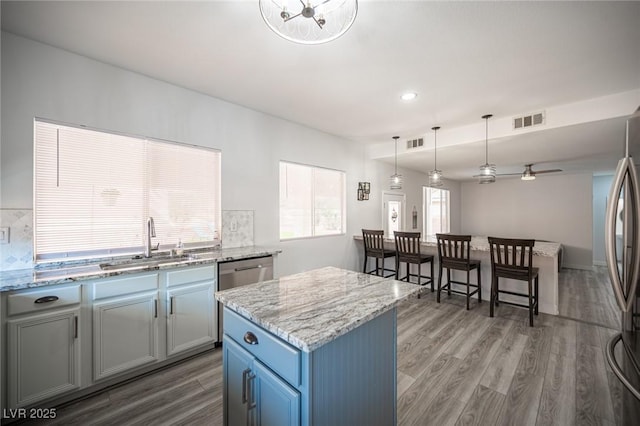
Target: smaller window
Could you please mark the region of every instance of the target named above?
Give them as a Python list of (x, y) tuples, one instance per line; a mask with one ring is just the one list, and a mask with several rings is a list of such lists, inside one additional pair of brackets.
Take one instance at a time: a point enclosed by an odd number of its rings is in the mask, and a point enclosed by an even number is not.
[(345, 173), (340, 171), (280, 161), (280, 240), (288, 239), (345, 234), (345, 207), (346, 203), (345, 192)]
[(436, 233), (450, 233), (450, 191), (446, 189), (440, 189), (428, 187), (424, 187), (424, 221), (425, 237), (429, 236), (434, 237)]

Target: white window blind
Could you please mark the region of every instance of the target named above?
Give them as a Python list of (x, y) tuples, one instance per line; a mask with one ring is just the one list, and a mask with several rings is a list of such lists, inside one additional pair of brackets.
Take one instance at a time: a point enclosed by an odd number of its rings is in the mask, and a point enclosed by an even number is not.
[(65, 258), (79, 258), (109, 254), (141, 252), (144, 245), (147, 217), (154, 216), (156, 235), (152, 243), (175, 245), (180, 239), (186, 244), (216, 240), (220, 226), (220, 153), (216, 151), (67, 126), (36, 120), (34, 132), (35, 136), (34, 251), (37, 261)]
[(340, 171), (298, 164), (286, 162), (280, 162), (280, 239), (288, 239), (341, 234), (345, 232), (346, 225), (345, 204), (345, 173)]

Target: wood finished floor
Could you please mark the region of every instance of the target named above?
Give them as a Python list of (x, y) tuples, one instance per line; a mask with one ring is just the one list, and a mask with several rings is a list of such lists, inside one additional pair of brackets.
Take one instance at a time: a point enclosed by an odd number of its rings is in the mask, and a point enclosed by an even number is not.
[[(404, 302), (398, 309), (398, 425), (619, 425), (619, 401), (624, 390), (607, 365), (604, 354), (605, 341), (616, 331), (601, 326), (542, 314), (535, 318), (535, 327), (529, 328), (527, 310), (501, 305), (493, 319), (488, 316), (489, 304), (473, 302), (470, 311), (464, 310), (464, 298), (460, 296), (444, 297), (441, 304), (436, 304), (434, 293), (427, 293), (421, 298)], [(222, 423), (222, 389), (221, 350), (217, 349), (177, 365), (58, 409), (58, 418), (43, 424), (78, 425), (217, 425)], [(598, 279), (597, 272), (592, 278), (586, 271), (564, 271), (577, 282)]]

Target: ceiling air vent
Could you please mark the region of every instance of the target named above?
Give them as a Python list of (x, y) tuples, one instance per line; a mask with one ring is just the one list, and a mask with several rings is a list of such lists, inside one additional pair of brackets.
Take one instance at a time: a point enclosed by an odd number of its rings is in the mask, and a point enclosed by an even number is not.
[(418, 139), (407, 140), (407, 149), (412, 149), (416, 148), (423, 147), (424, 143), (424, 139), (422, 138), (416, 138)]
[(520, 129), (545, 124), (545, 116), (544, 112), (538, 112), (540, 113), (535, 113), (517, 117), (513, 119), (513, 129)]

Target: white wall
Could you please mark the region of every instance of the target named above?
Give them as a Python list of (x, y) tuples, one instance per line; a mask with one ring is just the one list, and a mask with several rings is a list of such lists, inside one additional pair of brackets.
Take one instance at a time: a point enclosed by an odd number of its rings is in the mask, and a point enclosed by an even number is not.
[(560, 242), (564, 247), (564, 267), (590, 269), (593, 261), (592, 246), (592, 176), (588, 174), (564, 174), (558, 175), (538, 176), (536, 180), (525, 182), (518, 179), (509, 179), (499, 178), (494, 184), (480, 185), (474, 182), (462, 183), (462, 232), (470, 234), (512, 238), (530, 238)]
[(605, 250), (604, 246), (605, 242), (605, 221), (606, 205), (613, 177), (612, 174), (608, 176), (594, 176), (593, 181), (593, 264), (597, 265), (606, 266)]
[[(367, 178), (365, 153), (362, 146), (350, 141), (192, 91), (10, 34), (2, 32), (1, 107), (1, 208), (32, 208), (33, 118), (37, 117), (109, 130), (217, 148), (222, 150), (222, 209), (255, 210), (255, 244), (281, 246), (280, 273), (287, 274), (328, 265), (356, 268), (358, 255), (351, 236), (360, 232), (363, 223), (370, 223), (376, 212), (371, 204), (356, 201), (357, 182)], [(347, 235), (279, 243), (278, 198), (278, 160), (286, 160), (343, 170), (347, 172)]]

